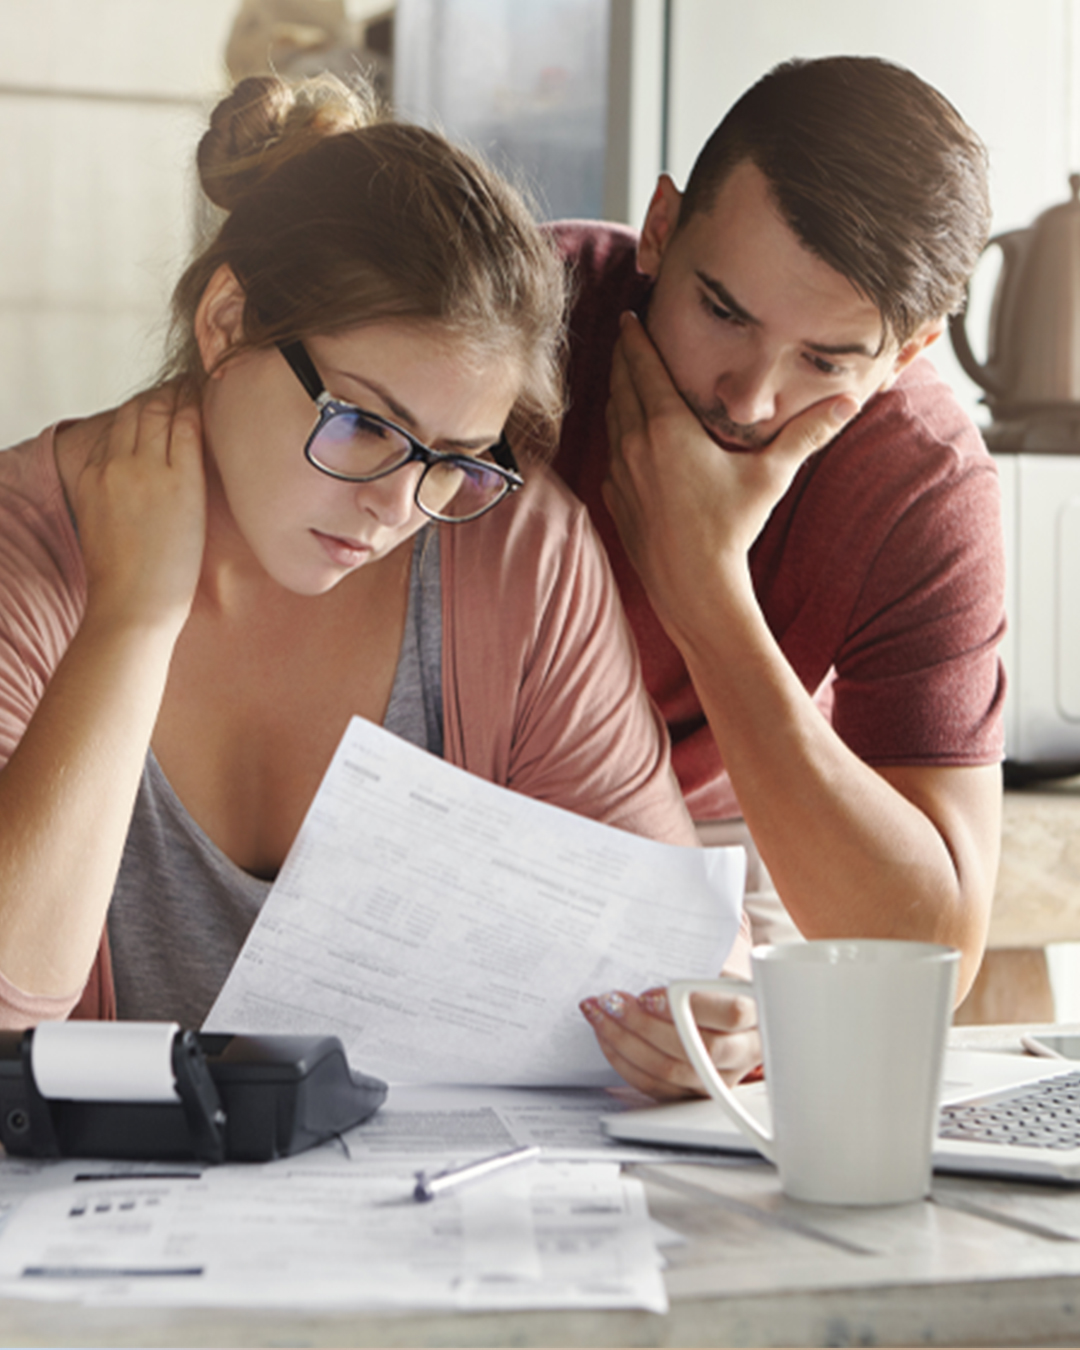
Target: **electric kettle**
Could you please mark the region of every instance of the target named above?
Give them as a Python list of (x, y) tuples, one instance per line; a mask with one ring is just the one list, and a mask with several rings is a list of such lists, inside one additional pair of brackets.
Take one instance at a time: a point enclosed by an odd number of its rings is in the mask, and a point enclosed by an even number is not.
[(985, 401), (997, 420), (1080, 412), (1080, 173), (1069, 177), (1072, 198), (1041, 213), (1030, 227), (997, 235), (986, 245), (1001, 248), (1002, 263), (992, 303), (988, 353), (985, 365), (976, 359), (969, 344), (964, 314), (951, 316), (950, 335), (958, 360), (969, 376), (986, 391)]

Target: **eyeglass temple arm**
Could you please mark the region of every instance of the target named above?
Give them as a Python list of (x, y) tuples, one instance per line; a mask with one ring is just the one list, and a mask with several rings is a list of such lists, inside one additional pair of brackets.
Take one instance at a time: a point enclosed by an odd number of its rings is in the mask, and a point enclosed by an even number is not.
[(510, 471), (523, 481), (521, 471), (508, 439), (504, 433), (501, 439), (491, 450), (491, 454), (496, 464), (505, 469)]
[(297, 340), (289, 343), (278, 343), (279, 349), (311, 398), (316, 401), (327, 391), (302, 341)]

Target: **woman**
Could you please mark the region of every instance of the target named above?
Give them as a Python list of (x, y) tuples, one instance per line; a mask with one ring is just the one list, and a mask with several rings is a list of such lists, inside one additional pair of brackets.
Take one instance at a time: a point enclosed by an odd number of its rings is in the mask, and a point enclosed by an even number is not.
[(216, 110), (197, 157), (206, 194), (228, 214), (176, 288), (173, 358), (159, 387), (116, 410), (64, 424), (0, 456), (0, 1020), (14, 1026), (66, 1015), (202, 1021), (242, 943), (351, 715), (365, 716), (484, 777), (622, 827), (677, 842), (694, 842), (655, 718), (644, 697), (614, 591), (581, 509), (537, 467), (524, 487), (517, 460), (553, 439), (561, 403), (562, 269), (514, 192), (466, 154), (421, 128), (379, 123), (361, 94), (327, 77), (294, 88), (270, 77), (245, 81)]

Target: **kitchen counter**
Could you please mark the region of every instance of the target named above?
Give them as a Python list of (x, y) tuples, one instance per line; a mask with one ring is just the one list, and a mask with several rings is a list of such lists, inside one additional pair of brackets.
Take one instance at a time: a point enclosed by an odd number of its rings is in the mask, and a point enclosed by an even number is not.
[(1007, 789), (1004, 793), (1001, 860), (990, 925), (987, 952), (978, 978), (956, 1017), (958, 1023), (1054, 1021), (1054, 1008), (1045, 951), (1047, 943), (1080, 942), (1080, 780), (1080, 776)]

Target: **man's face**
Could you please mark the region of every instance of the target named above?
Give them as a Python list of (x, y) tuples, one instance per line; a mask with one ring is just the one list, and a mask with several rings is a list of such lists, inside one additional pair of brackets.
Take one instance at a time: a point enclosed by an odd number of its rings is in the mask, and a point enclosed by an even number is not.
[(847, 392), (861, 404), (886, 385), (941, 331), (941, 324), (930, 324), (901, 347), (885, 332), (880, 312), (848, 280), (807, 249), (781, 217), (762, 173), (749, 161), (734, 167), (720, 187), (710, 210), (695, 213), (681, 229), (675, 229), (681, 197), (669, 179), (662, 179), (648, 213), (639, 248), (639, 267), (655, 279), (646, 325), (680, 393), (715, 440), (731, 451), (765, 447), (793, 417), (819, 401)]

